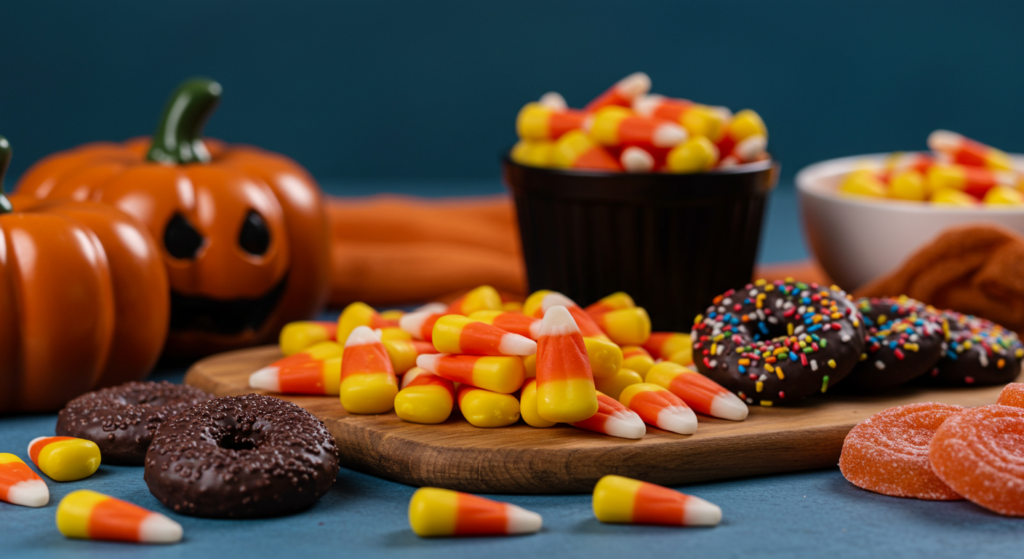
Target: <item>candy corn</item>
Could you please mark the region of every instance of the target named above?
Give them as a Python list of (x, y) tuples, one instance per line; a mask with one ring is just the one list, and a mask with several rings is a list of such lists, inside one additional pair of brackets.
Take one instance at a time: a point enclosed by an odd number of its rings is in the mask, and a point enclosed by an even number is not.
[(659, 95), (645, 95), (636, 99), (633, 104), (633, 108), (638, 114), (652, 118), (661, 119), (681, 124), (692, 136), (701, 136), (709, 138), (712, 142), (717, 141), (722, 136), (725, 125), (725, 116), (722, 111), (684, 99), (674, 99)]
[(395, 326), (396, 327), (386, 327), (378, 329), (381, 335), (381, 342), (392, 341), (412, 341), (414, 340), (413, 336), (399, 327)]
[(629, 109), (616, 106), (610, 106), (598, 110), (584, 126), (592, 138), (602, 145), (611, 147), (618, 146), (636, 146), (652, 148), (670, 148), (680, 144), (687, 139), (687, 132), (681, 126), (665, 121), (656, 120), (638, 116)]
[(520, 139), (533, 141), (556, 140), (568, 132), (580, 129), (587, 115), (581, 111), (566, 108), (562, 109), (553, 108), (550, 103), (531, 102), (527, 104), (519, 111), (516, 121), (516, 130)]
[(706, 136), (696, 136), (673, 148), (669, 153), (666, 160), (666, 167), (668, 171), (675, 173), (694, 173), (707, 171), (715, 167), (719, 160), (720, 155), (717, 147)]
[(640, 345), (647, 341), (651, 333), (651, 321), (645, 309), (640, 307), (616, 310), (601, 314), (595, 320), (604, 333), (614, 342), (621, 345)]
[(91, 490), (77, 490), (64, 497), (57, 508), (56, 521), (58, 529), (65, 537), (73, 538), (143, 543), (158, 543), (167, 544), (179, 542), (182, 538), (183, 532), (181, 525), (167, 517), (132, 504)]
[(380, 315), (382, 319), (396, 323), (400, 320), (400, 319), (407, 312), (399, 309), (390, 309), (388, 310), (380, 311)]
[(654, 360), (650, 353), (642, 347), (638, 346), (625, 346), (621, 348), (623, 359), (621, 365), (622, 368), (633, 370), (642, 375), (646, 375), (647, 371), (654, 365)]
[(676, 526), (715, 526), (720, 522), (722, 514), (719, 507), (700, 498), (683, 494), (661, 486), (619, 476), (609, 475), (600, 479), (595, 487), (593, 495), (593, 510), (599, 521), (606, 523), (646, 524)]
[(454, 314), (467, 316), (477, 311), (484, 310), (500, 310), (502, 307), (502, 300), (498, 291), (490, 286), (485, 285), (476, 288), (468, 292), (451, 303), (447, 309), (445, 314)]
[(642, 419), (634, 412), (616, 400), (605, 394), (597, 393), (598, 411), (591, 417), (582, 421), (572, 423), (573, 426), (615, 437), (630, 439), (640, 439), (646, 434), (646, 428)]
[(599, 378), (595, 377), (595, 385), (598, 390), (612, 398), (617, 399), (625, 388), (630, 385), (643, 383), (645, 378), (637, 372), (626, 368), (620, 368), (616, 374), (610, 377), (604, 378)]
[(432, 341), (432, 336), (433, 328), (438, 319), (446, 314), (443, 312), (437, 312), (433, 310), (423, 310), (408, 313), (400, 319), (400, 327), (415, 339), (430, 342)]
[(486, 355), (530, 355), (536, 353), (536, 342), (526, 337), (508, 332), (490, 324), (474, 320), (464, 316), (451, 314), (442, 317), (435, 323), (432, 335), (432, 343), (439, 352), (455, 354)]
[(485, 356), (430, 354), (417, 357), (417, 366), (449, 380), (496, 392), (509, 394), (521, 388), (525, 378), (525, 369), (521, 358), (510, 356)]
[(976, 167), (983, 167), (995, 170), (1007, 171), (1012, 170), (1011, 158), (1005, 152), (963, 136), (957, 133), (945, 130), (935, 130), (928, 136), (927, 143), (930, 149), (947, 157), (953, 163), (960, 165)]
[(353, 329), (346, 342), (341, 366), (340, 401), (347, 412), (357, 414), (373, 414), (386, 413), (392, 409), (398, 391), (397, 382), (390, 359), (378, 334), (366, 326), (359, 326)]
[(585, 308), (586, 312), (592, 316), (595, 320), (602, 315), (612, 311), (637, 307), (631, 296), (624, 292), (620, 291), (607, 296), (590, 305)]
[(929, 168), (926, 179), (928, 188), (932, 193), (944, 190), (957, 190), (962, 191), (981, 199), (990, 189), (998, 185), (1013, 186), (1016, 178), (1010, 173), (1003, 171), (995, 171), (986, 168), (947, 164), (938, 164)]
[(656, 158), (649, 150), (636, 146), (630, 146), (623, 149), (619, 157), (619, 161), (624, 170), (629, 173), (645, 173), (652, 172), (658, 164)]
[(538, 532), (542, 525), (542, 519), (540, 515), (511, 504), (499, 502), (468, 494), (438, 488), (424, 487), (415, 492), (410, 502), (409, 511), (409, 519), (412, 530), (420, 537), (504, 535), (526, 534)]
[(686, 435), (693, 434), (697, 428), (697, 418), (682, 400), (666, 389), (658, 385), (650, 383), (642, 383), (626, 387), (620, 395), (620, 402), (638, 414), (645, 423), (667, 431)]
[(288, 356), (299, 352), (319, 342), (337, 340), (337, 323), (322, 321), (297, 321), (286, 324), (279, 335), (279, 344), (283, 355)]
[(1024, 194), (1020, 191), (1010, 187), (1004, 186), (995, 186), (985, 194), (983, 202), (987, 204), (1002, 205), (1020, 205), (1024, 204)]
[(29, 507), (41, 507), (47, 504), (49, 500), (49, 492), (45, 482), (16, 455), (7, 453), (0, 453), (0, 501), (4, 501), (12, 504)]
[(874, 170), (868, 169), (859, 169), (846, 175), (840, 184), (838, 191), (841, 194), (853, 196), (876, 197), (887, 197), (887, 187), (883, 181), (877, 176)]
[(588, 112), (594, 112), (604, 107), (613, 106), (631, 107), (634, 100), (650, 91), (651, 81), (648, 75), (642, 72), (636, 72), (620, 80), (609, 89), (587, 104), (584, 110)]
[(540, 320), (536, 318), (530, 317), (520, 312), (512, 312), (493, 310), (476, 311), (470, 315), (471, 319), (493, 325), (503, 330), (535, 340), (539, 337)]
[(520, 418), (520, 404), (516, 397), (510, 394), (499, 393), (466, 385), (458, 387), (457, 398), (460, 411), (465, 419), (471, 424), (477, 427), (487, 428), (502, 427), (515, 423)]
[(566, 308), (583, 336), (596, 338), (611, 341), (600, 327), (586, 311), (566, 296), (560, 293), (546, 290), (540, 290), (530, 295), (524, 304), (524, 314), (538, 318), (543, 317), (552, 306), (561, 306)]
[(416, 360), (419, 355), (439, 353), (432, 343), (423, 341), (389, 340), (381, 340), (390, 360), (395, 374), (401, 375), (416, 365)]
[(254, 389), (283, 394), (338, 395), (340, 391), (340, 381), (342, 362), (342, 357), (338, 356), (316, 361), (280, 365), (276, 364), (260, 369), (249, 376), (249, 386)]
[(722, 159), (730, 158), (735, 163), (745, 163), (757, 160), (766, 153), (767, 145), (767, 129), (762, 119), (754, 110), (745, 109), (736, 113), (729, 122), (722, 137), (716, 142)]
[(38, 437), (30, 442), (28, 448), (28, 454), (33, 463), (47, 476), (56, 481), (76, 481), (90, 476), (97, 471), (101, 463), (101, 455), (99, 447), (93, 441), (69, 437)]
[(705, 415), (736, 421), (744, 420), (748, 414), (748, 407), (737, 396), (715, 382), (696, 371), (672, 362), (663, 362), (651, 367), (646, 376), (646, 382), (655, 384), (671, 392), (694, 410)]
[(672, 355), (684, 350), (690, 349), (692, 352), (692, 345), (689, 334), (668, 332), (653, 332), (646, 343), (642, 344), (643, 348), (647, 350), (654, 359), (667, 359)]
[(974, 207), (979, 204), (979, 200), (973, 196), (962, 191), (953, 189), (945, 189), (934, 192), (931, 196), (931, 200), (932, 204), (942, 206), (967, 207)]
[(922, 173), (912, 169), (908, 169), (895, 173), (890, 180), (888, 194), (890, 198), (915, 201), (924, 201), (927, 197), (927, 186), (925, 177)]
[(538, 101), (540, 105), (547, 107), (553, 110), (564, 110), (568, 109), (568, 105), (564, 97), (558, 92), (551, 91), (542, 95)]
[(545, 428), (553, 426), (557, 423), (549, 421), (541, 417), (537, 410), (536, 383), (536, 379), (531, 378), (526, 380), (521, 392), (520, 401), (520, 410), (521, 416), (526, 423), (532, 427), (539, 428)]
[[(619, 371), (622, 365), (622, 351), (619, 346), (609, 341), (587, 337), (583, 338), (592, 375), (596, 379), (614, 377)], [(522, 357), (527, 378), (536, 378), (536, 355)]]
[(554, 142), (548, 141), (540, 141), (520, 140), (513, 147), (510, 153), (510, 158), (515, 162), (524, 165), (539, 167), (549, 167), (553, 166)]
[(552, 164), (557, 168), (619, 172), (623, 169), (617, 159), (583, 132), (576, 130), (567, 133), (556, 141), (552, 157)]
[(540, 337), (538, 341), (536, 376), (537, 380), (538, 410), (539, 415), (549, 421), (573, 423), (589, 418), (598, 411), (598, 406), (592, 373), (583, 338), (568, 309), (562, 306), (553, 306), (547, 310), (542, 321)]
[(338, 342), (344, 344), (353, 330), (359, 326), (366, 326), (373, 329), (398, 326), (398, 323), (382, 318), (372, 307), (361, 302), (354, 302), (347, 306), (342, 312), (339, 317), (336, 336)]
[(397, 394), (394, 404), (396, 414), (403, 420), (415, 423), (428, 424), (434, 424), (441, 423), (448, 419), (454, 406), (455, 396), (454, 384), (450, 381), (419, 368), (413, 368), (402, 378), (402, 388)]

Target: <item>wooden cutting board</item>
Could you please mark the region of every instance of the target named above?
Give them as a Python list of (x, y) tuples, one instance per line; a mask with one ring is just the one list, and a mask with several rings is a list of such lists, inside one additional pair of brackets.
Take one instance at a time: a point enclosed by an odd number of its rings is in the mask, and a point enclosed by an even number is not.
[[(830, 394), (794, 406), (770, 408), (752, 407), (747, 421), (733, 422), (700, 416), (698, 432), (690, 436), (675, 435), (649, 426), (647, 436), (635, 441), (613, 438), (566, 426), (538, 430), (521, 423), (502, 429), (480, 429), (472, 426), (456, 414), (442, 425), (419, 425), (402, 421), (394, 414), (364, 416), (347, 414), (336, 397), (281, 396), (316, 415), (329, 427), (339, 446), (343, 466), (415, 486), (435, 486), (480, 493), (590, 493), (596, 481), (605, 474), (617, 474), (666, 485), (673, 485), (831, 467), (837, 464), (845, 436), (856, 423), (888, 407), (915, 402), (935, 401), (972, 407), (994, 403), (1002, 387), (935, 389), (906, 388), (871, 397)], [(281, 357), (276, 345), (220, 354), (197, 362), (189, 371), (184, 381), (221, 397), (254, 392), (247, 384), (249, 374)]]

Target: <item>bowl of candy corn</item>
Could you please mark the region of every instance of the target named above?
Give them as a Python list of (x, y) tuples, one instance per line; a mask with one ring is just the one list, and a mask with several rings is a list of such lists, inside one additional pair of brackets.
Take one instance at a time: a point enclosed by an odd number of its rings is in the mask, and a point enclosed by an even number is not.
[(828, 275), (845, 290), (853, 290), (897, 268), (905, 259), (949, 227), (974, 223), (997, 224), (1024, 235), (1024, 156), (1011, 155), (953, 132), (938, 129), (928, 137), (929, 152), (875, 154), (834, 159), (814, 164), (801, 170), (796, 179), (806, 235), (813, 253)]
[(645, 73), (628, 75), (581, 109), (570, 108), (562, 96), (551, 92), (521, 108), (515, 123), (519, 141), (504, 159), (504, 178), (515, 200), (530, 288), (549, 287), (578, 300), (595, 300), (608, 292), (623, 291), (636, 294), (637, 302), (650, 310), (655, 329), (686, 331), (707, 300), (735, 284), (743, 284), (752, 277), (766, 198), (777, 181), (778, 167), (767, 152), (767, 129), (757, 112), (747, 109), (734, 113), (729, 109), (650, 93), (651, 81)]

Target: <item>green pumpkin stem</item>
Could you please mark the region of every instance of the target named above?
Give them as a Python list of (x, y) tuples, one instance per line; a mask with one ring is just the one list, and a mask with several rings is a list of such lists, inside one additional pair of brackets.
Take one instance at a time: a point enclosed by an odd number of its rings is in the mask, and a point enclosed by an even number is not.
[(166, 164), (209, 163), (211, 156), (202, 139), (203, 128), (219, 103), (222, 91), (220, 84), (215, 81), (204, 78), (192, 78), (181, 84), (171, 96), (164, 110), (146, 160)]
[(13, 208), (9, 200), (4, 193), (3, 186), (3, 181), (11, 160), (12, 152), (9, 142), (4, 137), (0, 136), (0, 214), (5, 214), (13, 212)]

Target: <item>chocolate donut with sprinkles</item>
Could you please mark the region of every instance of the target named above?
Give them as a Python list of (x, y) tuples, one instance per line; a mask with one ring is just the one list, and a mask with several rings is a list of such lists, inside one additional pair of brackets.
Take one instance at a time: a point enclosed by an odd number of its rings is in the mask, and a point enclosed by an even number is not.
[(814, 283), (798, 282), (788, 279), (771, 282), (762, 279), (747, 285), (741, 290), (731, 290), (715, 298), (705, 315), (697, 317), (691, 334), (695, 363), (699, 371), (735, 393), (749, 404), (771, 405), (794, 403), (817, 393), (825, 392), (848, 374), (857, 363), (864, 348), (864, 325), (860, 312), (846, 294), (836, 286), (827, 287)]
[(985, 319), (946, 310), (943, 314), (946, 322), (948, 341), (946, 351), (936, 366), (926, 378), (934, 384), (951, 385), (990, 385), (1007, 383), (1016, 379), (1021, 371), (1021, 364), (1024, 357), (1024, 348), (1016, 333)]
[(861, 311), (866, 329), (864, 354), (840, 388), (866, 391), (876, 391), (899, 385), (926, 374), (933, 369), (946, 349), (946, 332), (944, 320), (937, 310), (905, 296), (898, 298), (864, 298), (857, 301), (857, 307)]

